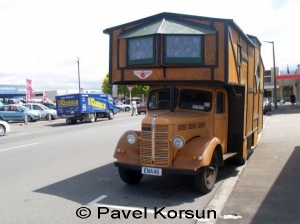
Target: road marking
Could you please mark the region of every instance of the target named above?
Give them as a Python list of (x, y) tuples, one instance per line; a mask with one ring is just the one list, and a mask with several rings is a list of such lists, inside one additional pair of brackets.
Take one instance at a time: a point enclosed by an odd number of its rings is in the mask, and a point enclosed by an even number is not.
[[(100, 207), (113, 208), (121, 210), (138, 210), (144, 213), (145, 212), (145, 208), (135, 207), (122, 206), (114, 205), (105, 204), (99, 203), (101, 200), (107, 197), (107, 195), (101, 195), (101, 196), (90, 202), (87, 204), (90, 205)], [(206, 222), (209, 220), (207, 219), (199, 219), (195, 217), (192, 218), (195, 219), (199, 222)], [(153, 209), (146, 209), (147, 213), (153, 214), (155, 213)], [(166, 212), (159, 212), (162, 214), (167, 216), (168, 213)]]
[(135, 123), (134, 123), (126, 125), (118, 126), (120, 127), (133, 126), (131, 125), (142, 124), (139, 122)]
[(14, 149), (25, 147), (40, 144), (38, 143), (31, 143), (33, 144), (24, 145), (10, 148), (0, 150), (0, 152), (9, 150)]

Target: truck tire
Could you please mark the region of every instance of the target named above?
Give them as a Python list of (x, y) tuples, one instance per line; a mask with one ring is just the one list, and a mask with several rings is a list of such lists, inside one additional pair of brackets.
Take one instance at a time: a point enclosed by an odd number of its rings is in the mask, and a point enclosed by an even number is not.
[(194, 180), (195, 188), (200, 192), (205, 194), (210, 192), (213, 188), (215, 183), (218, 171), (218, 166), (217, 155), (214, 151), (214, 153), (212, 157), (210, 165), (205, 167), (201, 168), (201, 170), (196, 176), (195, 174)]
[(118, 169), (120, 177), (122, 180), (124, 182), (130, 185), (136, 184), (140, 182), (140, 181), (143, 176), (140, 171), (135, 170), (131, 170), (122, 168), (119, 167)]
[(109, 118), (109, 120), (113, 120), (114, 118), (114, 114), (112, 110), (109, 110), (108, 120)]
[(95, 114), (93, 113), (92, 112), (89, 116), (91, 124), (92, 123), (96, 122), (95, 121)]

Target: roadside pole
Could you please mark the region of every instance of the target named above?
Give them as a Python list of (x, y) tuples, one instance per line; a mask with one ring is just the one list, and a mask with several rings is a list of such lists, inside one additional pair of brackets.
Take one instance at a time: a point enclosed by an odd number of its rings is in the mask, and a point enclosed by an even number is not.
[(131, 104), (131, 91), (132, 93), (133, 86), (127, 86), (127, 88), (130, 93), (130, 106)]

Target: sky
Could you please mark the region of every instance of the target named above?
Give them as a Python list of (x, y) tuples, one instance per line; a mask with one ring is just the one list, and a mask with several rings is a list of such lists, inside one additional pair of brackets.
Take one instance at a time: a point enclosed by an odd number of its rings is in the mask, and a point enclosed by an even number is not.
[(296, 68), (300, 61), (299, 55), (300, 51), (299, 41), (300, 37), (300, 0), (198, 0), (172, 1), (153, 0), (149, 1), (128, 0), (124, 1), (76, 0), (0, 0), (0, 85), (26, 85), (26, 79), (31, 79), (33, 91), (61, 90), (78, 89), (78, 61), (79, 59), (80, 85), (85, 90), (100, 90), (102, 82), (109, 70), (109, 36), (102, 33), (105, 29), (150, 16), (165, 12), (229, 19), (233, 19), (236, 24), (246, 33), (257, 37), (262, 44), (261, 51), (265, 69), (269, 70), (273, 65), (273, 49), (271, 44), (263, 41), (274, 41), (275, 53), (275, 64), (283, 74), (287, 73), (287, 64), (289, 68), (290, 74), (294, 74)]

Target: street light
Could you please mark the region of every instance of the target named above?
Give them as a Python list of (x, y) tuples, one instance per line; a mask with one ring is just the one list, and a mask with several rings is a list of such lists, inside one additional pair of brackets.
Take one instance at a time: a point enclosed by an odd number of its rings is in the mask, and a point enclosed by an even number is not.
[(274, 98), (275, 110), (277, 107), (277, 91), (276, 87), (277, 85), (276, 78), (276, 74), (275, 59), (275, 54), (274, 45), (274, 41), (265, 41), (263, 42), (270, 43), (273, 45), (273, 61), (274, 77)]
[(77, 59), (78, 67), (78, 75), (79, 89), (79, 93), (81, 93), (80, 79), (80, 75), (79, 62), (79, 57), (77, 57), (78, 61)]

